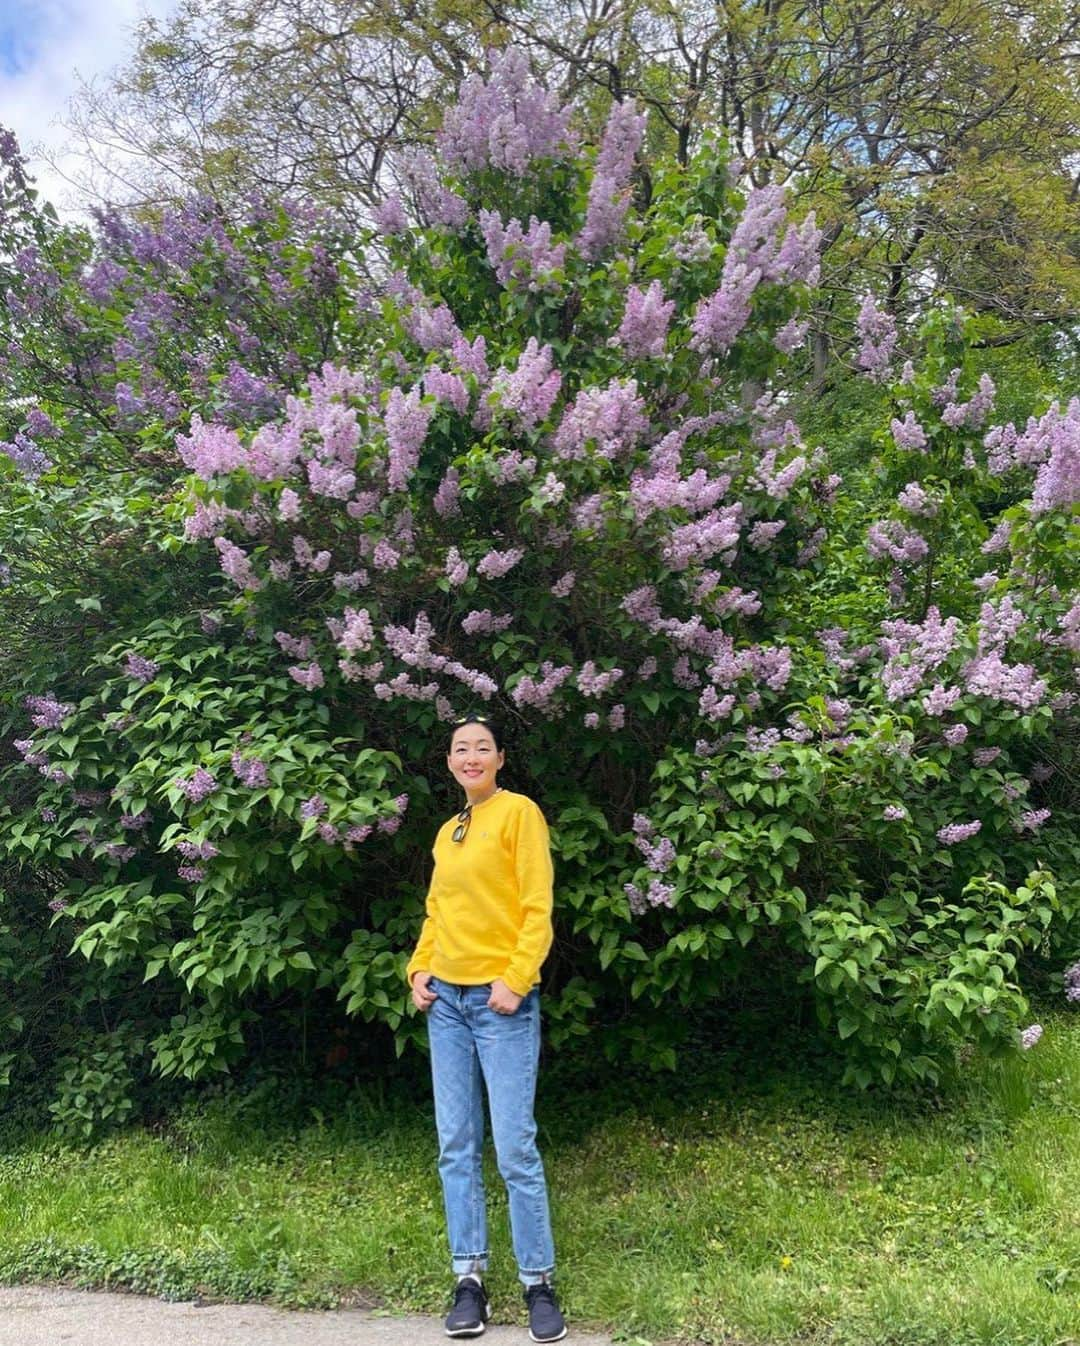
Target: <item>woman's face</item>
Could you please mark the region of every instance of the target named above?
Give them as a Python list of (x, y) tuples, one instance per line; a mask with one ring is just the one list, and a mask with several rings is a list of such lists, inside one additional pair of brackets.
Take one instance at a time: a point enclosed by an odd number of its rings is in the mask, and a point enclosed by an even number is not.
[(466, 793), (471, 797), (482, 797), (496, 789), (496, 775), (504, 762), (504, 753), (496, 749), (495, 741), (489, 729), (479, 723), (467, 723), (454, 732), (447, 760), (450, 771)]

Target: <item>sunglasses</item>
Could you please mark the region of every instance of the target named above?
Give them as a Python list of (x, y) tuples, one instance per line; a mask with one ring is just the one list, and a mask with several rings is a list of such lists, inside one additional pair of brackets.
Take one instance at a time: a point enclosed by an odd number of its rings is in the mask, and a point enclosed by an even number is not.
[(471, 818), (472, 808), (472, 804), (467, 804), (461, 811), (458, 816), (458, 823), (452, 834), (452, 841), (456, 843), (460, 843), (464, 841), (468, 831)]
[(482, 724), (486, 724), (490, 723), (488, 717), (481, 715), (469, 715), (458, 718), (454, 722), (455, 728), (471, 722), (477, 722)]

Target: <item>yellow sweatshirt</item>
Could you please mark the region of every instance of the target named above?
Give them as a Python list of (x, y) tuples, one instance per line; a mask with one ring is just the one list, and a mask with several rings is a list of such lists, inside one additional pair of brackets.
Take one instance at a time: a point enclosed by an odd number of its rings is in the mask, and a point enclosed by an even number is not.
[(552, 943), (553, 870), (546, 822), (539, 807), (526, 796), (503, 789), (474, 807), (465, 841), (455, 843), (451, 836), (458, 823), (456, 815), (441, 826), (433, 847), (435, 867), (426, 902), (426, 916), (416, 949), (406, 968), (409, 981), (416, 971), (427, 971), (452, 984), (477, 985), (500, 979), (516, 994), (524, 996), (539, 981), (539, 971)]

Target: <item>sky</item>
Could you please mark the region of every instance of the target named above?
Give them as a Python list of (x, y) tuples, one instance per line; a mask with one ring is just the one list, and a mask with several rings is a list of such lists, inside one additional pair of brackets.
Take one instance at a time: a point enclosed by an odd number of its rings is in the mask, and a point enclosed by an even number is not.
[(0, 0), (0, 124), (13, 130), (31, 161), (30, 170), (42, 194), (61, 208), (70, 189), (34, 152), (41, 142), (62, 156), (66, 141), (63, 129), (54, 124), (77, 87), (76, 71), (85, 79), (105, 75), (125, 58), (131, 46), (133, 27), (147, 14), (164, 18), (175, 6), (175, 0)]

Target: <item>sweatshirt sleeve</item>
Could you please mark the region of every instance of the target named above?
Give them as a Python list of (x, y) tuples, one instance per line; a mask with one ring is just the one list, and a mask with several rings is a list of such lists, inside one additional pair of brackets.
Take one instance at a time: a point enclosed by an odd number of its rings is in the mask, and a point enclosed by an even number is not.
[(547, 824), (539, 808), (531, 800), (518, 816), (514, 843), (515, 867), (522, 921), (516, 945), (501, 980), (516, 994), (525, 996), (538, 980), (540, 968), (552, 945), (553, 872)]
[(418, 971), (430, 971), (431, 958), (434, 951), (436, 916), (438, 902), (437, 893), (438, 882), (437, 876), (433, 874), (425, 903), (426, 913), (417, 944), (406, 968), (406, 980), (411, 984), (413, 974)]

